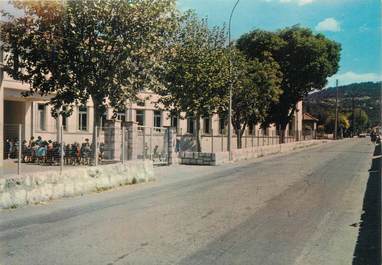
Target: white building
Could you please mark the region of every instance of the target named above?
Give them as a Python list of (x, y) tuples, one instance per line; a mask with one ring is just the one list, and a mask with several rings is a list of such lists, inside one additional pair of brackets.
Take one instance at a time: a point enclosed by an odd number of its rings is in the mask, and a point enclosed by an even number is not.
[[(64, 140), (66, 143), (75, 142), (82, 142), (86, 138), (91, 139), (93, 127), (93, 107), (90, 99), (86, 106), (77, 106), (71, 116), (67, 118), (59, 120), (54, 119), (51, 115), (51, 106), (45, 105), (46, 100), (38, 96), (25, 98), (20, 93), (28, 90), (29, 86), (14, 80), (4, 73), (0, 87), (0, 163), (2, 163), (3, 157), (3, 145), (6, 139), (13, 139), (18, 138), (18, 125), (22, 124), (22, 139), (28, 139), (39, 136), (46, 140), (57, 140), (58, 130), (61, 123), (64, 129)], [(140, 98), (150, 98), (142, 105), (134, 103), (123, 112), (118, 113), (117, 119), (124, 121), (136, 121), (140, 125), (150, 127), (162, 127), (169, 126), (176, 127), (178, 134), (182, 135), (187, 134), (193, 134), (195, 131), (195, 122), (191, 119), (181, 119), (178, 117), (170, 117), (169, 113), (165, 111), (161, 111), (155, 108), (155, 103), (158, 99), (158, 95), (148, 92), (141, 92)], [(207, 135), (213, 134), (220, 135), (226, 132), (224, 122), (217, 114), (202, 120), (202, 134)], [(297, 106), (296, 119), (290, 124), (290, 130), (297, 131), (302, 131), (302, 101)], [(259, 126), (253, 129), (248, 129), (247, 133), (271, 134), (275, 135), (275, 128), (272, 127), (266, 130), (259, 130)], [(113, 115), (113, 111), (110, 107), (101, 120), (111, 119)], [(236, 145), (236, 141), (233, 140), (233, 149)]]

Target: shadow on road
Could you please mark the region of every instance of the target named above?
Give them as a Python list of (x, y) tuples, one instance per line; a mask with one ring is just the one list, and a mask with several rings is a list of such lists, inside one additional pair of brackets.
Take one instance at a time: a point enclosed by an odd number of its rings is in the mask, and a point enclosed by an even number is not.
[(381, 147), (379, 144), (375, 149), (371, 168), (369, 171), (369, 177), (363, 203), (363, 209), (357, 243), (355, 248), (353, 261), (353, 265), (381, 265)]

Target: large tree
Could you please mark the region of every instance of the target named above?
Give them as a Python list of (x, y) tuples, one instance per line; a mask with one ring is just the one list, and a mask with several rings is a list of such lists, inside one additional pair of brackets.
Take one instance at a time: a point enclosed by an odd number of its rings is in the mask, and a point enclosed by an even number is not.
[(201, 145), (200, 132), (201, 128), (200, 121), (201, 117), (208, 117), (218, 109), (225, 102), (228, 74), (228, 61), (227, 54), (225, 50), (226, 36), (224, 29), (216, 27), (211, 29), (209, 28), (205, 19), (199, 19), (193, 12), (187, 12), (184, 16), (178, 31), (173, 39), (169, 43), (167, 49), (171, 51), (170, 55), (167, 59), (168, 63), (163, 77), (167, 85), (156, 91), (162, 96), (159, 102), (167, 109), (176, 114), (183, 112), (195, 119), (196, 125), (195, 131), (197, 151), (201, 152)]
[(254, 126), (257, 124), (264, 122), (268, 110), (272, 102), (277, 102), (279, 96), (281, 92), (280, 88), (282, 77), (278, 64), (270, 57), (266, 58), (262, 61), (255, 59), (246, 59), (244, 55), (239, 51), (233, 50), (231, 54), (232, 62), (232, 72), (233, 80), (232, 85), (233, 89), (232, 104), (232, 124), (237, 136), (237, 147), (241, 149), (242, 143), (242, 136), (247, 126)]
[(13, 4), (25, 13), (20, 17), (14, 17), (10, 14), (3, 12), (6, 19), (1, 24), (1, 33), (2, 47), (7, 54), (4, 70), (13, 78), (29, 84), (31, 89), (25, 96), (36, 93), (45, 96), (49, 95), (50, 103), (53, 107), (52, 115), (57, 115), (57, 111), (64, 115), (69, 115), (76, 104), (85, 104), (89, 98), (93, 101), (95, 126), (99, 125), (101, 116), (108, 106), (123, 108), (128, 99), (135, 100), (138, 90), (158, 84), (158, 80), (154, 72), (161, 65), (163, 53), (162, 46), (177, 25), (175, 1), (171, 0), (60, 0), (42, 1), (14, 0)]
[(327, 78), (333, 75), (338, 71), (339, 65), (341, 45), (327, 38), (321, 34), (315, 34), (309, 29), (295, 26), (274, 32), (256, 30), (244, 35), (238, 40), (238, 48), (244, 52), (248, 58), (257, 58), (261, 60), (269, 54), (274, 58), (279, 65), (283, 74), (282, 87), (283, 92), (280, 97), (278, 102), (272, 104), (268, 115), (264, 123), (265, 126), (274, 123), (281, 129), (281, 141), (284, 141), (285, 131), (288, 124), (292, 119), (296, 108), (296, 104), (304, 98), (310, 91), (323, 89), (327, 82)]

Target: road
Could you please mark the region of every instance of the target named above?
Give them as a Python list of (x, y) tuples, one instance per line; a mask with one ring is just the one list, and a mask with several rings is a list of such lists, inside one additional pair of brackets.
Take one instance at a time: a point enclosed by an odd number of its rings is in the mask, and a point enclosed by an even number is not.
[[(293, 153), (217, 167), (191, 167), (181, 166), (157, 168), (158, 180), (152, 183), (125, 187), (112, 191), (55, 201), (47, 204), (0, 212), (0, 264), (13, 265), (97, 264), (108, 265), (133, 264), (214, 264), (305, 265), (378, 264), (370, 258), (376, 254), (376, 243), (370, 240), (370, 229), (377, 229), (370, 214), (376, 208), (363, 206), (365, 193), (380, 179), (376, 169), (378, 154), (373, 157), (374, 147), (367, 139), (353, 139), (324, 145)], [(369, 250), (369, 260), (365, 263), (364, 251)], [(374, 184), (369, 183), (373, 175)], [(362, 233), (369, 234), (368, 239)]]

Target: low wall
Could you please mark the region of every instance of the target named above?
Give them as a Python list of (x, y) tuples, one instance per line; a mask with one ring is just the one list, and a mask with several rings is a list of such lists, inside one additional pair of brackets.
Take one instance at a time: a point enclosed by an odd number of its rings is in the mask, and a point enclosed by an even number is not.
[(309, 140), (307, 141), (302, 141), (290, 143), (287, 143), (279, 145), (261, 146), (239, 149), (232, 150), (232, 161), (229, 160), (229, 152), (204, 153), (190, 152), (181, 152), (179, 155), (180, 163), (190, 165), (218, 165), (223, 164), (229, 162), (249, 159), (261, 157), (274, 154), (282, 153), (299, 149), (328, 142), (328, 140)]
[(181, 152), (179, 155), (180, 162), (181, 164), (190, 165), (215, 165), (216, 163), (216, 157), (215, 153), (211, 153), (193, 152)]
[(79, 195), (94, 191), (100, 191), (123, 185), (145, 182), (152, 180), (154, 175), (152, 161), (144, 160), (146, 161), (129, 161), (124, 164), (119, 163), (94, 167), (79, 167), (72, 169), (64, 170), (60, 176), (57, 172), (48, 172), (25, 174), (21, 176), (9, 177), (0, 179), (0, 208), (14, 208), (22, 205), (33, 204), (54, 199)]

